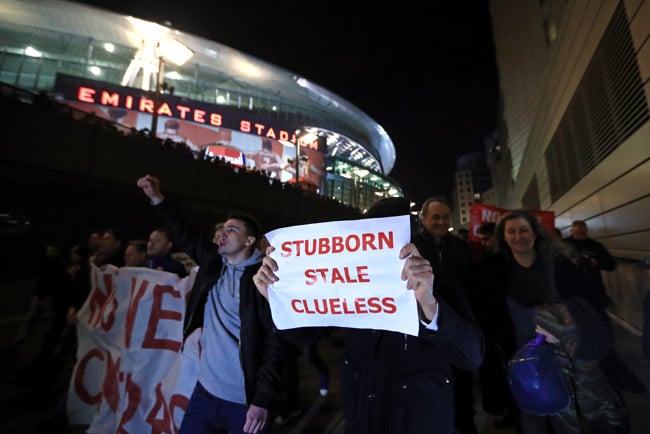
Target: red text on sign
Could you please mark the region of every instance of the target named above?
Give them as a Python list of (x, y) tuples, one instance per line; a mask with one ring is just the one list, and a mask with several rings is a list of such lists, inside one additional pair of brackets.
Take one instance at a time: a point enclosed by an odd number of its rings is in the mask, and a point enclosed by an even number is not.
[(369, 283), (370, 281), (367, 272), (368, 270), (368, 266), (358, 266), (352, 271), (347, 266), (342, 269), (336, 268), (329, 269), (329, 268), (308, 269), (305, 271), (306, 283), (308, 285), (312, 285), (318, 282), (319, 278), (324, 283), (336, 284), (339, 283)]
[(313, 315), (321, 314), (346, 315), (372, 313), (370, 314), (387, 313), (396, 313), (396, 307), (394, 298), (390, 297), (373, 297), (367, 298), (359, 297), (352, 300), (342, 298), (320, 299), (306, 300), (308, 299), (293, 299), (290, 303), (293, 310), (297, 313)]
[(377, 233), (371, 233), (353, 234), (345, 236), (324, 237), (307, 240), (300, 240), (286, 241), (281, 244), (281, 257), (298, 256), (308, 256), (340, 253), (345, 252), (353, 253), (358, 251), (381, 250), (394, 248), (393, 232), (381, 232)]

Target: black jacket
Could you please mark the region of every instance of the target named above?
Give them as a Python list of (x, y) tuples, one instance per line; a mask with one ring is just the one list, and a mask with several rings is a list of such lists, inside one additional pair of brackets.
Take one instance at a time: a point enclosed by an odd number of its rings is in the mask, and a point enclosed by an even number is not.
[[(239, 314), (241, 323), (240, 346), (240, 361), (244, 374), (247, 403), (270, 409), (273, 396), (279, 383), (283, 353), (283, 347), (275, 332), (268, 303), (259, 293), (251, 280), (260, 264), (246, 267), (240, 280), (240, 297)], [(220, 276), (223, 263), (217, 247), (207, 233), (200, 233), (190, 226), (185, 217), (165, 200), (155, 207), (157, 216), (172, 235), (178, 246), (194, 260), (199, 267), (189, 298), (184, 320), (183, 339), (187, 338), (191, 332), (203, 325), (204, 309), (208, 294)]]
[[(616, 260), (602, 243), (590, 238), (582, 240), (577, 240), (571, 237), (564, 238), (564, 242), (571, 246), (574, 260), (586, 278), (590, 280), (591, 286), (591, 293), (584, 295), (603, 308), (608, 307), (613, 302), (607, 294), (602, 278), (601, 271), (612, 271), (616, 269), (617, 264)], [(595, 259), (598, 265), (595, 268), (590, 261), (591, 257)]]
[[(484, 348), (481, 330), (475, 321), (466, 298), (462, 292), (449, 291), (438, 297), (439, 304), (438, 331), (434, 333), (421, 324), (418, 337), (389, 331), (349, 328), (345, 330), (345, 347), (342, 373), (343, 411), (345, 419), (345, 431), (349, 434), (451, 434), (454, 430), (454, 405), (451, 366), (469, 370), (477, 369), (482, 361)], [(314, 332), (313, 328), (282, 331), (283, 336), (295, 342), (306, 342)]]
[(356, 329), (347, 329), (342, 382), (343, 386), (343, 409), (346, 422), (346, 433), (363, 434), (451, 434), (454, 429), (454, 413), (451, 366), (472, 370), (478, 368), (483, 358), (483, 347), (482, 334), (477, 324), (461, 315), (443, 299), (439, 299), (438, 332), (432, 332), (421, 326), (417, 337), (394, 332)]

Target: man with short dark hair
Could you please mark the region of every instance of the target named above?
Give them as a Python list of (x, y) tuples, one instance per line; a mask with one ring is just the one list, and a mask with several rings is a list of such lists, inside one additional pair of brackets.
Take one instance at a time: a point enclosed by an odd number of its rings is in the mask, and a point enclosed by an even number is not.
[(593, 293), (583, 295), (595, 302), (600, 307), (605, 308), (611, 304), (611, 299), (607, 294), (602, 278), (601, 271), (611, 271), (615, 270), (617, 263), (615, 259), (606, 248), (603, 244), (593, 239), (588, 236), (588, 227), (585, 221), (581, 220), (576, 220), (572, 223), (571, 230), (571, 235), (563, 240), (572, 248), (572, 262), (580, 267), (582, 271), (593, 285)]
[(147, 242), (144, 240), (131, 240), (127, 245), (124, 254), (124, 265), (128, 267), (145, 267), (147, 262)]
[(93, 259), (93, 263), (98, 266), (106, 265), (109, 264), (118, 267), (124, 266), (124, 252), (126, 248), (127, 238), (123, 231), (116, 229), (106, 229), (103, 233), (101, 247)]
[(488, 256), (492, 254), (496, 251), (497, 245), (497, 240), (495, 234), (496, 223), (492, 222), (485, 222), (479, 226), (478, 231), (478, 235), (479, 241), (483, 255)]
[(153, 230), (150, 235), (147, 243), (146, 252), (148, 257), (146, 265), (149, 268), (174, 273), (181, 277), (185, 277), (187, 273), (185, 266), (173, 258), (171, 252), (173, 245), (170, 234), (165, 228), (160, 227)]
[[(602, 315), (609, 321), (606, 310), (613, 302), (607, 293), (602, 276), (601, 271), (614, 271), (617, 266), (616, 260), (603, 244), (589, 237), (588, 227), (586, 222), (582, 220), (574, 220), (571, 226), (571, 235), (563, 240), (573, 249), (571, 261), (579, 267), (590, 283), (589, 287), (590, 291), (581, 295), (590, 301), (602, 311)], [(613, 347), (601, 363), (608, 374), (621, 389), (637, 393), (645, 393), (647, 389), (642, 381), (622, 360)]]
[(177, 243), (199, 266), (190, 295), (185, 316), (183, 336), (184, 340), (196, 330), (200, 332), (199, 343), (201, 349), (198, 378), (180, 428), (180, 434), (199, 433), (268, 433), (269, 410), (278, 385), (283, 357), (283, 347), (275, 334), (268, 303), (253, 284), (252, 277), (259, 267), (263, 253), (253, 247), (260, 236), (259, 224), (246, 213), (230, 213), (224, 224), (223, 233), (217, 238), (191, 227), (184, 216), (164, 198), (160, 191), (159, 179), (147, 174), (136, 183), (150, 199), (156, 213)]

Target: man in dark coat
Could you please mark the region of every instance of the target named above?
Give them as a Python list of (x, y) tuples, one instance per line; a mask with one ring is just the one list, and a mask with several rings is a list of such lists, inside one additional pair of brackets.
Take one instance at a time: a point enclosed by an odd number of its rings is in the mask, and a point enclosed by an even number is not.
[[(483, 342), (480, 327), (471, 319), (471, 311), (465, 298), (439, 296), (434, 290), (434, 276), (428, 260), (422, 258), (414, 244), (408, 244), (400, 251), (400, 258), (405, 260), (402, 277), (416, 293), (420, 322), (419, 336), (412, 336), (392, 331), (349, 328), (345, 330), (345, 349), (341, 383), (343, 392), (343, 410), (346, 434), (450, 434), (454, 432), (454, 409), (451, 370), (451, 365), (470, 370), (478, 368), (483, 356)], [(407, 198), (388, 198), (379, 202), (368, 211), (367, 217), (384, 217), (409, 214), (410, 202)], [(266, 297), (269, 284), (277, 281), (277, 263), (267, 255), (260, 269), (253, 278), (259, 291)], [(283, 336), (296, 341), (313, 333), (313, 328), (282, 331)]]
[[(424, 201), (419, 214), (420, 227), (414, 238), (414, 243), (424, 258), (428, 259), (432, 265), (435, 278), (433, 291), (436, 296), (440, 296), (448, 300), (456, 300), (455, 306), (468, 306), (468, 297), (467, 292), (472, 260), (472, 253), (468, 243), (462, 239), (453, 235), (449, 230), (451, 223), (451, 208), (448, 200), (444, 197), (434, 196)], [(453, 366), (455, 413), (455, 429), (460, 434), (478, 434), (474, 419), (475, 414), (473, 390), (474, 386), (474, 372), (460, 366)], [(458, 311), (468, 320), (474, 321), (474, 316), (470, 309)]]
[(611, 304), (611, 299), (607, 294), (602, 278), (601, 271), (615, 271), (617, 264), (615, 259), (603, 244), (589, 237), (587, 223), (581, 220), (577, 220), (572, 223), (571, 230), (571, 236), (562, 240), (572, 248), (572, 262), (580, 267), (581, 270), (591, 283), (590, 293), (583, 295), (604, 309)]

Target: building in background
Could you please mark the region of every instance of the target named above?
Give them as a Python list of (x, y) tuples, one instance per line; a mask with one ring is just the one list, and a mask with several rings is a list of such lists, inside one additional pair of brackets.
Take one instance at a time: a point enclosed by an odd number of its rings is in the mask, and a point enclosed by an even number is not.
[(598, 1), (576, 0), (544, 0), (523, 2), (516, 0), (491, 0), (490, 5), (501, 96), (501, 117), (497, 137), (487, 155), (493, 172), (498, 205), (504, 208), (529, 208), (555, 211), (556, 225), (566, 237), (572, 220), (586, 220), (592, 237), (602, 242), (619, 260), (617, 272), (605, 274), (609, 295), (614, 299), (614, 313), (639, 329), (642, 321), (639, 307), (648, 287), (647, 260), (650, 256), (650, 181), (650, 114), (648, 106), (650, 87), (650, 0)]
[(492, 180), (490, 171), (486, 163), (485, 153), (479, 152), (475, 152), (462, 155), (457, 159), (455, 175), (453, 186), (452, 202), (454, 211), (452, 218), (453, 226), (467, 228), (470, 217), (470, 207), (473, 202), (479, 202), (483, 203), (482, 197), (484, 192), (488, 191), (492, 186)]
[(299, 180), (317, 193), (363, 210), (382, 197), (403, 195), (400, 186), (388, 177), (396, 159), (395, 145), (383, 128), (358, 108), (340, 97), (298, 75), (221, 44), (158, 24), (96, 8), (64, 1), (0, 0), (0, 82), (35, 92), (45, 92), (77, 108), (133, 129), (154, 131), (157, 137), (183, 143), (201, 157), (223, 158), (253, 169), (257, 169), (245, 160), (245, 155), (260, 150), (264, 139), (272, 141), (273, 149), (286, 162), (280, 174), (282, 181)]

